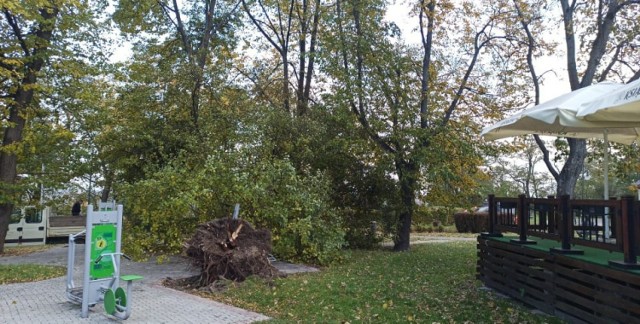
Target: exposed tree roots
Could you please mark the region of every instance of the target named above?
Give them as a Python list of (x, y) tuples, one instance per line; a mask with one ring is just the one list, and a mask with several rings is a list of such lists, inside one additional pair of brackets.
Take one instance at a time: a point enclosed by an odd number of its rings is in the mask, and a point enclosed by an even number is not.
[(198, 226), (192, 238), (185, 243), (186, 253), (192, 265), (201, 271), (196, 284), (201, 287), (210, 286), (218, 281), (232, 281), (239, 282), (243, 281), (248, 277), (254, 275), (269, 279), (281, 275), (279, 271), (271, 265), (268, 257), (272, 250), (270, 232), (264, 229), (256, 230), (247, 222), (243, 220), (217, 219)]

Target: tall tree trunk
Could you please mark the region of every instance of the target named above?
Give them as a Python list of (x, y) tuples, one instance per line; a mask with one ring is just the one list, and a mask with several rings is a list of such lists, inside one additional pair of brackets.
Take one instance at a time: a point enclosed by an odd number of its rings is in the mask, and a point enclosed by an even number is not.
[(3, 203), (5, 204), (0, 204), (0, 254), (4, 253), (4, 245), (6, 237), (8, 230), (8, 225), (10, 220), (10, 216), (13, 209), (13, 204), (7, 203)]
[[(18, 24), (16, 19), (10, 11), (5, 9), (4, 13), (15, 36), (24, 51), (24, 59), (26, 63), (24, 67), (24, 75), (17, 90), (13, 96), (13, 103), (8, 106), (9, 112), (9, 126), (5, 128), (2, 146), (4, 148), (21, 142), (26, 121), (24, 115), (25, 110), (33, 103), (34, 89), (37, 83), (37, 74), (42, 68), (45, 62), (43, 52), (46, 52), (55, 27), (55, 19), (59, 11), (55, 7), (38, 10), (42, 20), (32, 32), (39, 40), (36, 48), (30, 48), (22, 36), (24, 32)], [(17, 156), (12, 150), (1, 150), (0, 155), (0, 180), (6, 195), (12, 199), (16, 196), (12, 191), (16, 181), (17, 171)], [(12, 201), (0, 203), (0, 253), (3, 253), (5, 241), (13, 205)]]
[(299, 46), (299, 52), (298, 57), (299, 61), (298, 74), (298, 84), (296, 93), (297, 99), (297, 116), (303, 116), (306, 112), (306, 105), (307, 103), (304, 97), (305, 68), (306, 64), (306, 38), (308, 31), (308, 23), (307, 19), (308, 5), (308, 0), (302, 0), (302, 14), (300, 18)]
[(570, 152), (567, 160), (557, 178), (557, 195), (567, 195), (574, 196), (574, 191), (578, 178), (582, 172), (585, 158), (587, 154), (586, 141), (581, 139), (566, 138), (569, 144)]
[[(16, 103), (10, 109), (10, 115), (9, 122), (12, 126), (5, 129), (2, 146), (5, 147), (19, 143), (22, 139), (22, 132), (24, 128), (25, 122), (22, 112), (26, 107), (26, 103), (31, 102), (33, 97), (33, 90), (25, 90), (22, 86), (15, 95)], [(16, 181), (17, 175), (17, 155), (10, 150), (2, 150), (0, 153), (0, 180), (3, 185), (4, 195), (12, 200), (16, 195), (13, 187)], [(9, 222), (14, 205), (11, 200), (0, 205), (0, 253), (3, 252)], [(35, 83), (35, 73), (29, 73), (23, 81), (22, 85), (30, 85)]]
[(310, 93), (313, 73), (314, 69), (316, 46), (321, 6), (320, 0), (316, 0), (315, 2), (313, 23), (312, 24), (311, 36), (308, 55), (309, 57), (307, 66), (307, 70), (305, 83), (304, 87), (305, 87), (303, 94), (304, 114), (306, 114), (308, 110), (310, 98)]
[(103, 173), (105, 177), (105, 179), (102, 193), (101, 194), (101, 202), (107, 202), (109, 198), (114, 179), (114, 172), (111, 170), (109, 170), (105, 167), (103, 167)]
[(283, 79), (282, 88), (284, 100), (283, 105), (284, 103), (284, 109), (286, 112), (290, 112), (290, 102), (289, 77), (290, 79), (289, 73), (289, 69), (288, 65), (289, 63), (287, 55), (288, 55), (288, 51), (284, 50), (282, 55), (283, 73)]
[(396, 162), (396, 164), (400, 186), (401, 201), (402, 205), (400, 209), (398, 225), (396, 236), (394, 240), (394, 251), (405, 251), (410, 249), (410, 235), (411, 225), (415, 201), (416, 182), (417, 172), (415, 164), (402, 161)]

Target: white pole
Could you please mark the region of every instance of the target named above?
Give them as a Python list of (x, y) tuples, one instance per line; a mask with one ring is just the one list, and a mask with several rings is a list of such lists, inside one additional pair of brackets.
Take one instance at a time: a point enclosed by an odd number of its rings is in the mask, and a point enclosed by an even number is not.
[(240, 205), (241, 204), (237, 203), (235, 205), (233, 214), (232, 219), (238, 219)]

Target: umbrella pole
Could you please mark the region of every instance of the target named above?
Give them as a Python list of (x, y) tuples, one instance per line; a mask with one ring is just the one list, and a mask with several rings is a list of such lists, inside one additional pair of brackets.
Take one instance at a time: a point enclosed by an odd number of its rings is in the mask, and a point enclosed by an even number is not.
[[(604, 159), (604, 200), (609, 200), (609, 180), (608, 171), (609, 149), (608, 136), (608, 132), (605, 128), (603, 136), (605, 146)], [(605, 214), (603, 215), (604, 221), (604, 235), (605, 239), (609, 239), (609, 208), (605, 206)]]

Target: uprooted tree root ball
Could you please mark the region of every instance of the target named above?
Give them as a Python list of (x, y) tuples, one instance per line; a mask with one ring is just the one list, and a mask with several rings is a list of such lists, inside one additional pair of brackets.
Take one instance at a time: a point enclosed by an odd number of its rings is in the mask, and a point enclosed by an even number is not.
[(272, 252), (271, 233), (266, 229), (256, 230), (247, 221), (221, 218), (199, 225), (191, 239), (185, 243), (186, 253), (192, 266), (200, 270), (200, 275), (191, 282), (201, 287), (208, 287), (219, 281), (230, 281), (240, 282), (253, 275), (269, 279), (283, 275), (269, 262), (268, 255)]

